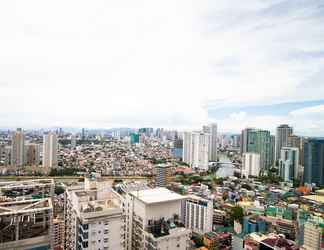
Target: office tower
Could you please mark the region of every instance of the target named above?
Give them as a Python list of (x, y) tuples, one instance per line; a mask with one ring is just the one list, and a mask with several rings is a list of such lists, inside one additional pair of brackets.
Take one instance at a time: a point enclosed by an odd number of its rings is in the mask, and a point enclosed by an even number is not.
[(25, 149), (26, 155), (25, 160), (26, 158), (26, 165), (31, 166), (38, 166), (40, 163), (40, 145), (35, 143), (28, 143), (30, 144), (26, 144)]
[(130, 136), (130, 142), (132, 145), (138, 143), (139, 143), (140, 139), (139, 138), (139, 134), (137, 133), (131, 133)]
[(292, 135), (288, 136), (288, 143), (287, 141), (288, 147), (294, 147), (299, 149), (299, 164), (303, 166), (303, 158), (304, 154), (303, 147), (303, 139), (300, 137), (296, 135)]
[(247, 128), (243, 130), (242, 129), (241, 138), (241, 143), (240, 143), (241, 145), (240, 150), (241, 148), (241, 154), (248, 152), (249, 137), (250, 133), (251, 133), (255, 130), (252, 128)]
[(148, 189), (129, 192), (126, 196), (125, 207), (127, 221), (126, 230), (128, 233), (127, 240), (128, 238), (127, 250), (158, 249), (162, 250), (173, 249), (184, 250), (189, 249), (190, 243), (191, 230), (185, 228), (180, 219), (181, 217), (181, 202), (186, 198), (165, 188), (156, 188), (154, 189)]
[(213, 201), (205, 199), (198, 196), (193, 195), (189, 195), (183, 202), (182, 207), (183, 205), (183, 213), (182, 217), (186, 228), (191, 229), (193, 232), (201, 235), (212, 231), (213, 219)]
[(213, 123), (209, 125), (210, 129), (210, 133), (209, 148), (209, 161), (217, 161), (217, 124), (215, 123)]
[(292, 181), (298, 179), (299, 167), (299, 150), (298, 148), (288, 147), (282, 147), (281, 151), (281, 155), (279, 161), (279, 174), (281, 178), (285, 181)]
[(157, 187), (165, 187), (169, 185), (171, 181), (171, 174), (172, 176), (171, 169), (171, 165), (163, 164), (159, 164), (155, 166), (156, 172), (156, 176), (155, 183)]
[(261, 171), (268, 170), (271, 166), (271, 139), (270, 132), (266, 130), (247, 128), (242, 131), (242, 141), (241, 150), (243, 153), (252, 152), (260, 154), (260, 169)]
[(240, 143), (241, 139), (239, 138), (242, 136), (238, 135), (233, 135), (231, 138), (232, 142), (231, 143), (232, 147), (236, 148), (240, 148)]
[(260, 154), (256, 153), (243, 153), (242, 168), (242, 172), (241, 174), (247, 178), (250, 176), (253, 176), (258, 177), (260, 172)]
[(49, 132), (49, 133), (44, 135), (43, 138), (43, 167), (47, 167), (51, 168), (53, 167), (57, 167), (57, 149), (58, 151), (57, 144), (57, 136), (55, 133)]
[(100, 177), (95, 179), (90, 179), (86, 178), (84, 186), (68, 187), (65, 193), (65, 204), (64, 208), (65, 228), (65, 249), (73, 250), (82, 249), (124, 249), (125, 245), (125, 229), (122, 203), (120, 197), (111, 187), (111, 183), (103, 181)]
[(283, 147), (287, 147), (288, 145), (288, 136), (292, 135), (293, 133), (293, 128), (287, 125), (288, 124), (283, 124), (279, 126), (278, 126), (276, 130), (276, 136), (275, 155), (275, 159), (276, 161), (279, 160), (282, 146)]
[(211, 138), (210, 134), (199, 132), (185, 132), (184, 134), (183, 145), (183, 161), (190, 165), (192, 167), (199, 170), (206, 171), (208, 170), (208, 165), (210, 138)]
[(304, 145), (304, 182), (309, 184), (314, 183), (317, 185), (324, 185), (324, 138), (313, 138), (307, 140)]
[(24, 161), (25, 149), (25, 137), (23, 132), (21, 128), (18, 128), (16, 132), (13, 133), (12, 138), (11, 158), (11, 165), (16, 167), (20, 167), (24, 165), (25, 159)]
[(270, 167), (273, 167), (275, 162), (275, 137), (274, 135), (270, 135), (270, 152), (269, 161)]
[(35, 180), (7, 182), (0, 182), (0, 250), (6, 250), (13, 249), (17, 250), (36, 249), (53, 249), (53, 240), (52, 236), (53, 222), (53, 206), (51, 197), (53, 196), (54, 190), (54, 180), (41, 179), (43, 180)]

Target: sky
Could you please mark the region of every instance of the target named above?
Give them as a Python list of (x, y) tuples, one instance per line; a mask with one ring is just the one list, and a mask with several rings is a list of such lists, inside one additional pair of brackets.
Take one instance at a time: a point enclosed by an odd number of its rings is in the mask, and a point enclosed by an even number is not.
[(96, 0), (92, 1), (78, 0), (21, 0), (0, 1), (0, 127), (77, 127), (100, 128), (123, 127), (161, 127), (183, 129), (196, 129), (209, 122), (217, 122), (220, 131), (236, 133), (246, 127), (257, 127), (273, 131), (280, 123), (288, 123), (294, 126), (296, 133), (311, 136), (324, 136), (324, 1), (320, 0), (199, 0), (136, 0)]

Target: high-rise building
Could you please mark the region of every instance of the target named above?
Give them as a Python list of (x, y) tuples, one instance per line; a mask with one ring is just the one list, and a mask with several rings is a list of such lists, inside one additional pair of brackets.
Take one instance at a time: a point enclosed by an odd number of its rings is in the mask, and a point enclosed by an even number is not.
[(270, 135), (270, 155), (269, 157), (270, 161), (270, 165), (271, 167), (274, 166), (275, 158), (275, 137), (274, 135)]
[(57, 136), (55, 133), (49, 132), (49, 133), (44, 135), (43, 138), (43, 167), (49, 167), (49, 168), (53, 167), (57, 167), (57, 149), (58, 151), (57, 144)]
[(215, 123), (213, 123), (207, 126), (203, 126), (203, 132), (210, 135), (208, 154), (209, 161), (217, 161), (217, 124)]
[(183, 202), (183, 213), (182, 217), (186, 228), (191, 229), (195, 233), (202, 235), (212, 231), (213, 219), (213, 201), (205, 199), (198, 196), (193, 195), (189, 195)]
[(71, 147), (74, 148), (77, 146), (77, 140), (76, 135), (71, 135)]
[(26, 144), (25, 149), (26, 155), (25, 160), (26, 158), (26, 164), (29, 166), (38, 166), (40, 163), (40, 145), (35, 143), (28, 143), (30, 144)]
[(139, 143), (140, 140), (139, 135), (138, 133), (131, 133), (130, 136), (130, 143), (133, 144)]
[(125, 204), (125, 208), (127, 221), (126, 229), (128, 242), (127, 245), (127, 250), (158, 249), (162, 250), (173, 249), (184, 250), (189, 249), (190, 243), (191, 230), (185, 228), (181, 220), (181, 204), (185, 197), (180, 195), (165, 188), (157, 188), (153, 189), (149, 189), (134, 191), (127, 193)]
[(324, 245), (324, 228), (322, 223), (320, 223), (314, 219), (310, 219), (305, 223), (304, 228), (304, 243), (301, 249), (304, 250), (319, 250), (323, 249)]
[(276, 134), (275, 157), (276, 155), (275, 160), (278, 161), (280, 157), (281, 149), (283, 147), (287, 147), (288, 145), (288, 137), (293, 134), (293, 128), (286, 124), (281, 124), (283, 125), (278, 126), (276, 130)]
[(249, 176), (253, 176), (258, 177), (260, 172), (260, 154), (256, 153), (243, 153), (242, 168), (242, 176), (245, 176), (247, 179)]
[(12, 138), (11, 158), (11, 165), (16, 167), (20, 167), (24, 165), (25, 159), (24, 160), (25, 152), (25, 137), (23, 132), (21, 128), (18, 128), (16, 132), (13, 133)]
[(324, 185), (324, 138), (313, 138), (307, 140), (304, 145), (304, 182), (309, 184), (314, 183), (317, 185)]
[(279, 161), (279, 174), (281, 178), (285, 181), (292, 181), (298, 179), (299, 167), (299, 150), (298, 148), (290, 147), (282, 147), (281, 151), (281, 155)]
[(299, 149), (299, 163), (302, 167), (303, 165), (303, 159), (304, 155), (303, 146), (303, 139), (300, 137), (296, 135), (292, 135), (288, 136), (288, 147), (294, 147)]
[(211, 138), (210, 134), (205, 133), (201, 132), (186, 132), (184, 133), (183, 146), (183, 161), (190, 165), (192, 167), (199, 170), (206, 171), (208, 170), (209, 157), (210, 139)]
[(244, 153), (251, 152), (258, 153), (260, 156), (260, 169), (261, 171), (268, 170), (271, 166), (271, 139), (270, 132), (266, 130), (247, 128), (242, 131), (241, 140), (242, 141), (241, 148), (241, 152)]
[(171, 170), (171, 166), (167, 164), (159, 164), (155, 166), (156, 172), (156, 179), (155, 183), (157, 187), (165, 187), (169, 185), (171, 181), (171, 174), (172, 176)]
[(51, 197), (53, 196), (54, 190), (54, 180), (41, 179), (43, 180), (32, 180), (12, 182), (0, 182), (0, 250), (9, 250), (13, 249), (17, 250), (36, 249), (41, 249), (48, 250), (53, 249), (53, 239), (52, 235), (53, 223), (53, 206)]
[(73, 250), (82, 249), (125, 249), (125, 227), (121, 197), (111, 188), (111, 184), (99, 178), (95, 180), (85, 178), (85, 186), (70, 187), (65, 191), (65, 206), (64, 210), (65, 224), (65, 249)]

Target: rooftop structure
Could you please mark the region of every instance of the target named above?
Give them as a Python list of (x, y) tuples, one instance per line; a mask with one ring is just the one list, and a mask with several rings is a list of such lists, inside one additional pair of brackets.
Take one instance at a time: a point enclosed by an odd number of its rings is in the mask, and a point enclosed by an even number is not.
[(11, 182), (4, 182), (0, 183), (0, 193), (1, 197), (0, 202), (0, 249), (15, 249), (19, 250), (37, 247), (42, 247), (42, 249), (51, 249), (53, 246), (53, 236), (52, 232), (53, 226), (53, 207), (51, 197), (53, 194), (54, 185), (53, 180), (29, 180), (31, 181)]
[(137, 198), (139, 200), (145, 203), (146, 204), (150, 204), (167, 202), (172, 201), (179, 201), (184, 199), (184, 197), (180, 195), (165, 188), (157, 188), (153, 189), (149, 189), (131, 192), (131, 194)]

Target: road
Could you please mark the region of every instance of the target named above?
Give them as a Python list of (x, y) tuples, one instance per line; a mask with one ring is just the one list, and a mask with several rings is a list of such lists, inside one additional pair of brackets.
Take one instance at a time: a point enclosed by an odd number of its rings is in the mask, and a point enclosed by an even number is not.
[[(82, 176), (0, 176), (0, 181), (13, 181), (20, 180), (39, 179), (54, 179), (56, 183), (57, 182), (78, 182), (79, 180), (85, 178)], [(108, 180), (114, 180), (118, 179), (127, 180), (149, 180), (150, 178), (151, 177), (135, 176), (102, 176), (103, 179)]]

